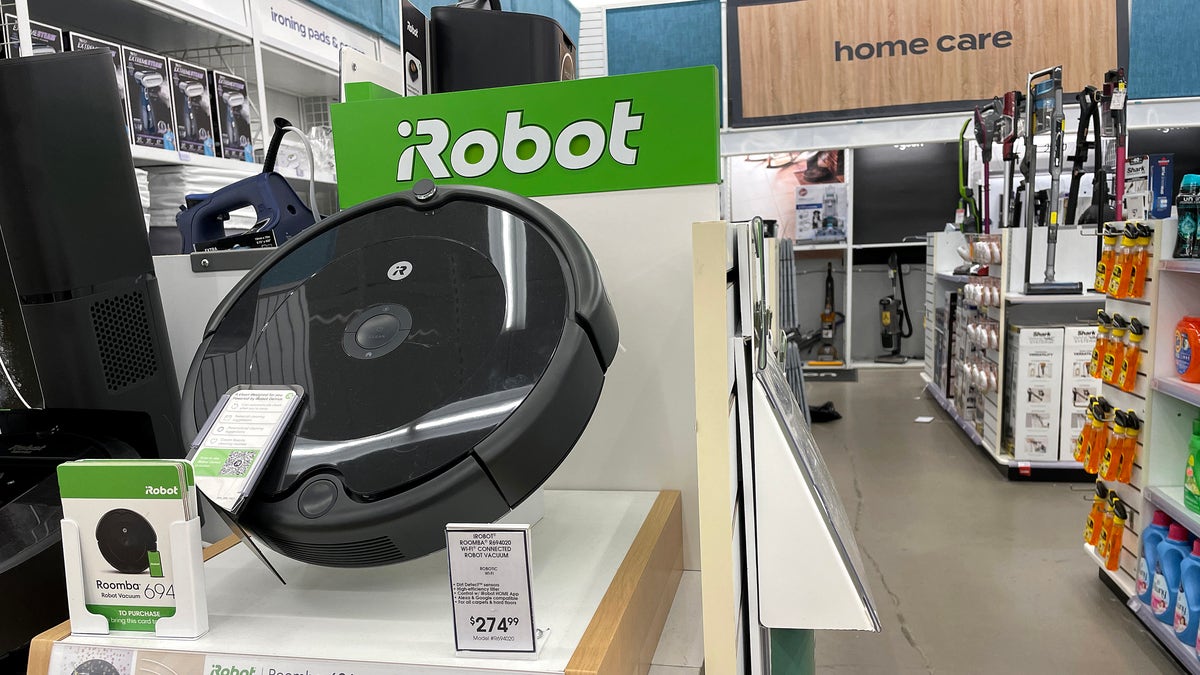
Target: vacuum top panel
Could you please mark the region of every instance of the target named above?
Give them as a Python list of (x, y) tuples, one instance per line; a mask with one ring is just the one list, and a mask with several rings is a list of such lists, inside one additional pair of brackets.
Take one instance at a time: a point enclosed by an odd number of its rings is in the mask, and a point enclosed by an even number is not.
[(337, 473), (348, 491), (365, 501), (387, 496), (459, 462), (518, 407), (549, 365), (571, 310), (563, 262), (542, 233), (513, 213), (482, 203), (454, 201), (428, 212), (397, 204), (363, 214), (308, 239), (282, 257), (234, 300), (195, 364), (194, 420), (202, 423), (224, 392), (235, 384), (299, 384), (308, 396), (288, 459), (275, 461), (260, 485), (260, 494), (282, 494), (313, 471)]

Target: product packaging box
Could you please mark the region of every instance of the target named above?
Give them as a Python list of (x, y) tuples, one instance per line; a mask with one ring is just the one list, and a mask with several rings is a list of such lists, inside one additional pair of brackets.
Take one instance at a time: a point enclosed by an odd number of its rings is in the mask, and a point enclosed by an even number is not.
[(169, 59), (168, 63), (175, 118), (175, 128), (178, 150), (210, 156), (216, 156), (216, 144), (213, 131), (209, 77), (207, 69), (175, 59)]
[(429, 68), (428, 20), (424, 13), (408, 0), (400, 0), (400, 18), (403, 25), (400, 32), (401, 46), (405, 62), (405, 95), (410, 96), (429, 94), (429, 79), (427, 75)]
[(1072, 460), (1074, 443), (1086, 423), (1086, 408), (1090, 397), (1099, 394), (1101, 387), (1100, 379), (1089, 376), (1088, 368), (1097, 337), (1097, 326), (1072, 325), (1064, 327), (1063, 368), (1061, 395), (1061, 409), (1059, 447), (1059, 460)]
[(104, 49), (108, 50), (113, 60), (114, 72), (121, 103), (121, 109), (124, 113), (124, 121), (128, 135), (130, 126), (129, 115), (130, 107), (128, 102), (127, 85), (124, 74), (121, 45), (78, 32), (72, 31), (67, 34), (66, 41), (70, 51), (80, 51), (90, 49)]
[(130, 119), (134, 144), (170, 150), (177, 150), (169, 71), (166, 57), (126, 47), (122, 47), (130, 107)]
[(1061, 399), (1064, 331), (1063, 327), (1034, 327), (1010, 325), (1006, 362), (1009, 408), (1005, 426), (1015, 460), (1055, 460), (1059, 458)]
[(1163, 154), (1145, 155), (1128, 157), (1126, 165), (1124, 209), (1128, 219), (1161, 219), (1170, 217), (1174, 196), (1174, 179), (1173, 154)]
[(254, 148), (252, 142), (251, 108), (250, 95), (245, 80), (229, 74), (214, 70), (210, 72), (211, 108), (214, 118), (220, 156), (250, 162), (254, 161)]
[(80, 548), (80, 569), (68, 564), (66, 574), (82, 574), (83, 602), (88, 612), (107, 617), (110, 631), (153, 632), (158, 619), (176, 615), (176, 597), (171, 535), (173, 523), (189, 520), (197, 515), (196, 494), (191, 465), (183, 461), (157, 460), (82, 460), (61, 464), (57, 470), (64, 519), (77, 525)]
[[(31, 44), (34, 56), (60, 52), (64, 51), (63, 31), (59, 28), (46, 24), (30, 20), (31, 38)], [(12, 14), (5, 14), (5, 21), (6, 30), (4, 56), (10, 58), (26, 55), (19, 53), (19, 41), (16, 30), (16, 16)]]

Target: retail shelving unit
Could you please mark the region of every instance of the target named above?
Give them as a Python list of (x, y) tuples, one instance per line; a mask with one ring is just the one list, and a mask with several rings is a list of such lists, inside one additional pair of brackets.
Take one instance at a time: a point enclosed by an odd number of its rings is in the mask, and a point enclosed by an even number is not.
[[(1161, 510), (1196, 536), (1200, 536), (1200, 515), (1187, 508), (1184, 502), (1183, 481), (1192, 422), (1200, 412), (1200, 386), (1183, 382), (1177, 377), (1174, 365), (1174, 328), (1183, 316), (1200, 314), (1200, 261), (1171, 259), (1176, 236), (1176, 222), (1172, 220), (1155, 221), (1155, 262), (1146, 295), (1150, 304), (1117, 306), (1116, 311), (1149, 318), (1148, 348), (1135, 392), (1145, 409), (1145, 420), (1131, 486), (1117, 486), (1118, 493), (1135, 507), (1136, 514), (1127, 524), (1121, 561), (1120, 577), (1128, 576), (1131, 582), (1120, 586), (1129, 598), (1129, 608), (1191, 673), (1200, 674), (1200, 663), (1194, 649), (1178, 640), (1170, 626), (1159, 622), (1137, 598), (1135, 583), (1142, 524), (1150, 519), (1154, 510)], [(1106, 387), (1106, 397), (1112, 388)]]
[[(1066, 296), (1029, 296), (1012, 290), (1022, 282), (1013, 275), (1023, 267), (1008, 264), (1008, 260), (1021, 260), (1024, 253), (1023, 229), (1001, 229), (1001, 263), (989, 265), (988, 278), (995, 279), (1001, 289), (999, 305), (978, 308), (1000, 326), (998, 348), (981, 350), (982, 356), (997, 368), (997, 391), (979, 395), (979, 420), (966, 419), (954, 403), (952, 394), (942, 389), (935, 376), (933, 352), (936, 348), (937, 332), (941, 329), (934, 320), (937, 310), (945, 307), (945, 292), (961, 288), (978, 277), (951, 272), (962, 260), (954, 251), (967, 242), (960, 233), (931, 233), (928, 238), (926, 262), (926, 354), (924, 376), (927, 390), (948, 414), (1009, 478), (1083, 479), (1082, 465), (1072, 460), (1019, 460), (1003, 447), (1003, 429), (1004, 356), (1006, 349), (1007, 325), (1014, 319), (1044, 320), (1050, 312), (1060, 313), (1063, 306), (1073, 306), (1080, 312), (1092, 312), (1104, 302), (1104, 296), (1097, 294)], [(1067, 230), (1067, 236), (1086, 237), (1077, 230)], [(1094, 239), (1087, 237), (1087, 244), (1094, 248)]]

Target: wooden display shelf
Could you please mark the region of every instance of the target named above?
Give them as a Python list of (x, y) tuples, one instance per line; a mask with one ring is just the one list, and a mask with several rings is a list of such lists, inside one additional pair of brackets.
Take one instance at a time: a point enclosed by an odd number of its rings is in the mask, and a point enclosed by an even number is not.
[(344, 672), (431, 673), (562, 673), (566, 675), (623, 675), (648, 671), (678, 588), (683, 568), (681, 495), (671, 490), (656, 493), (564, 491), (546, 493), (546, 516), (533, 528), (535, 618), (550, 631), (537, 659), (459, 658), (454, 653), (444, 553), (396, 566), (355, 570), (330, 570), (272, 557), (291, 584), (281, 587), (232, 536), (205, 549), (212, 629), (196, 641), (108, 636), (71, 636), (69, 621), (42, 633), (31, 644), (28, 675), (47, 675), (55, 649), (84, 646), (182, 654), (191, 658), (236, 655), (286, 664), (321, 662)]

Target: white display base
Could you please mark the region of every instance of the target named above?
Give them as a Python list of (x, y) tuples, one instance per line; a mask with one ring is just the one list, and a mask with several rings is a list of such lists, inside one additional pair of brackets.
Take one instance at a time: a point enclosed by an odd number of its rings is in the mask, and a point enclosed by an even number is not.
[(211, 631), (197, 641), (179, 642), (120, 636), (71, 635), (55, 645), (85, 645), (173, 651), (225, 657), (217, 662), (249, 666), (263, 664), (259, 671), (303, 672), (311, 666), (327, 666), (361, 675), (403, 675), (457, 673), (530, 674), (563, 673), (611, 582), (657, 498), (658, 492), (546, 491), (545, 516), (533, 529), (533, 579), (535, 610), (539, 628), (550, 629), (537, 661), (497, 658), (463, 658), (455, 656), (446, 557), (443, 551), (400, 565), (360, 569), (333, 569), (302, 564), (266, 551), (289, 585), (281, 586), (244, 546), (236, 546), (205, 563)]

